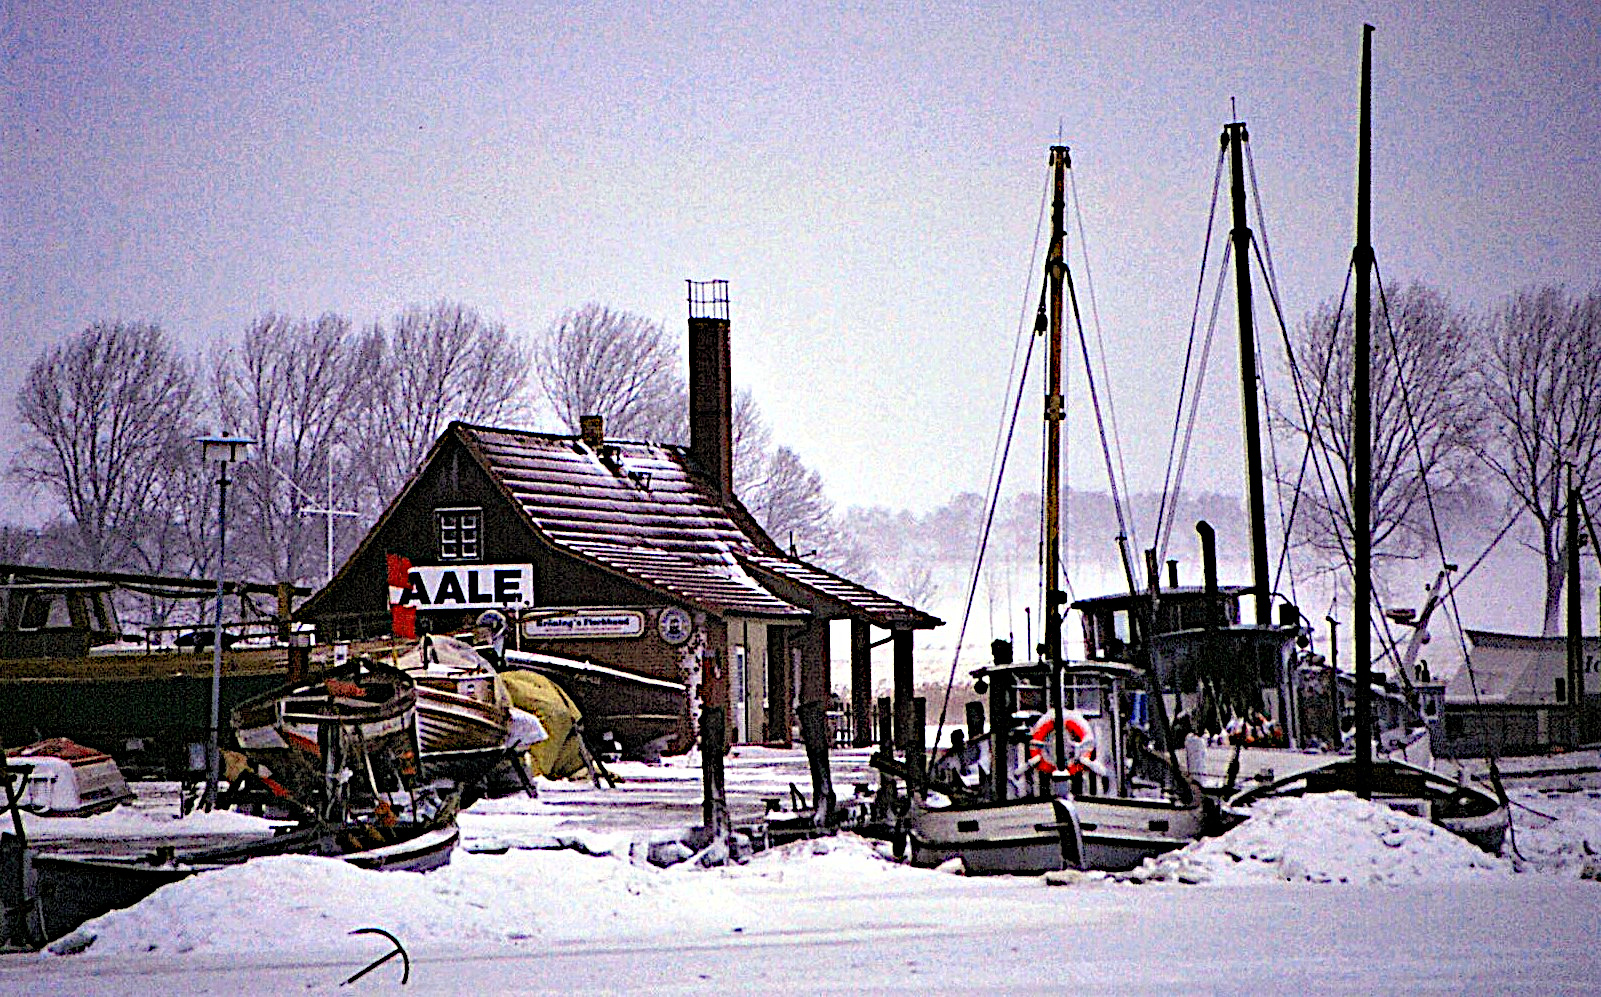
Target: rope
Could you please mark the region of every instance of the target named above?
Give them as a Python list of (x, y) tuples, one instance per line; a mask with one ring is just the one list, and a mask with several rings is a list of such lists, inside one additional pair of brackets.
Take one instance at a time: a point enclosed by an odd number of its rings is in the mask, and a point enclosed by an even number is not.
[[(1419, 473), (1437, 548), (1444, 564), (1443, 536), (1432, 494), (1424, 469), (1419, 436), (1409, 390), (1402, 372), (1399, 347), (1389, 310), (1387, 296), (1377, 258), (1373, 262), (1374, 274), (1379, 290), (1379, 297), (1384, 323), (1396, 364), (1397, 378), (1419, 466)], [(1509, 798), (1503, 785), (1498, 764), (1498, 757), (1501, 745), (1492, 744), (1487, 760), (1492, 785), (1502, 806), (1507, 808), (1507, 827), (1512, 836), (1513, 852), (1522, 858), (1517, 848), (1515, 830), (1512, 825)], [(1456, 601), (1455, 586), (1451, 586), (1448, 591), (1460, 649), (1463, 655), (1463, 667), (1467, 669), (1475, 706), (1482, 705), (1465, 638), (1460, 623), (1459, 608)]]
[[(1291, 601), (1299, 606), (1294, 570), (1291, 564), (1291, 547), (1290, 540), (1296, 506), (1293, 500), (1290, 511), (1285, 510), (1283, 482), (1280, 473), (1266, 370), (1260, 355), (1259, 338), (1257, 365), (1260, 375), (1263, 402), (1269, 413), (1267, 424), (1269, 447), (1275, 482), (1275, 503), (1278, 508), (1282, 538), (1280, 558), (1270, 589), (1278, 592), (1282, 578), (1288, 573)], [(1258, 184), (1251, 144), (1245, 142), (1244, 153), (1256, 213), (1258, 238), (1251, 240), (1251, 248), (1256, 255), (1275, 318), (1282, 334), (1287, 341), (1287, 327), (1279, 305), (1278, 286), (1268, 232), (1267, 219)], [(1293, 496), (1298, 499), (1298, 490)]]

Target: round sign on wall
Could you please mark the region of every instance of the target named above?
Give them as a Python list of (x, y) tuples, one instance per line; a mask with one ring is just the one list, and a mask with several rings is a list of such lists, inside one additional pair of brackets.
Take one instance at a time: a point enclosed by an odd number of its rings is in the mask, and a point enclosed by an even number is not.
[(688, 612), (681, 607), (669, 606), (661, 611), (658, 621), (658, 633), (664, 641), (673, 645), (680, 645), (688, 640), (692, 631), (692, 621)]

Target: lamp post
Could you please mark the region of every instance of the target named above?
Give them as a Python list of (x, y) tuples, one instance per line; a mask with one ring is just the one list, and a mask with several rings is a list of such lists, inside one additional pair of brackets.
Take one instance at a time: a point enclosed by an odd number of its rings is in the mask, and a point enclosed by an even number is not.
[(213, 661), (210, 706), (210, 719), (207, 749), (207, 781), (202, 806), (208, 811), (213, 809), (217, 800), (220, 763), (220, 696), (222, 653), (222, 618), (226, 545), (226, 494), (229, 483), (228, 470), (229, 465), (245, 458), (254, 440), (237, 436), (211, 436), (200, 438), (205, 460), (217, 462), (219, 467), (219, 532), (216, 571), (217, 582), (213, 645)]

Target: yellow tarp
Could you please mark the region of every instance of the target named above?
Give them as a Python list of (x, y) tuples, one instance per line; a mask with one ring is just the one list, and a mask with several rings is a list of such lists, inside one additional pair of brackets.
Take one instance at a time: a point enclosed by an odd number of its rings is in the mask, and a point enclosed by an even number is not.
[(500, 674), (514, 706), (537, 715), (549, 737), (529, 749), (528, 754), (533, 773), (555, 779), (571, 778), (588, 774), (580, 750), (580, 741), (575, 726), (581, 718), (581, 713), (568, 695), (552, 680), (537, 672), (508, 670)]

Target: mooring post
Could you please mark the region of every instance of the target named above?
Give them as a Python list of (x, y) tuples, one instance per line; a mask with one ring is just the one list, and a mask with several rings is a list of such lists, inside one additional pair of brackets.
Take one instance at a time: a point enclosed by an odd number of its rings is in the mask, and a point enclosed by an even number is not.
[(728, 814), (726, 801), (724, 775), (724, 752), (726, 745), (724, 708), (717, 706), (703, 706), (701, 713), (700, 732), (703, 775), (703, 824), (714, 840), (720, 840), (728, 829)]
[(910, 734), (907, 751), (907, 765), (909, 776), (920, 792), (927, 785), (927, 702), (925, 697), (914, 697), (911, 704)]
[(827, 719), (827, 705), (820, 701), (809, 701), (800, 706), (800, 721), (812, 782), (813, 823), (816, 828), (828, 827), (834, 815), (837, 799), (832, 785), (829, 749), (831, 739)]

